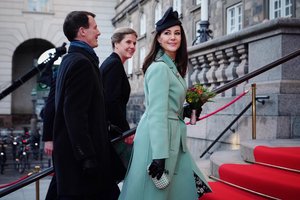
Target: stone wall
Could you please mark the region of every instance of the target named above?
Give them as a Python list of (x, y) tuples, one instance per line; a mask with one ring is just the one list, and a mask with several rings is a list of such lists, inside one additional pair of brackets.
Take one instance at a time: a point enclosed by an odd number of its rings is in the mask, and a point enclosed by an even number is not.
[[(212, 89), (223, 85), (228, 82), (260, 68), (294, 51), (299, 50), (300, 30), (299, 31), (300, 19), (277, 19), (250, 27), (234, 34), (229, 35), (189, 48), (190, 72), (189, 78), (190, 83), (199, 82)], [(300, 104), (297, 100), (300, 96), (300, 58), (299, 56), (274, 68), (218, 95), (213, 103), (207, 103), (204, 107), (202, 115), (207, 114), (219, 108), (232, 100), (243, 91), (251, 88), (251, 84), (255, 83), (257, 87), (256, 91), (257, 95), (270, 96), (270, 99), (266, 101), (264, 105), (257, 103), (257, 111), (256, 127), (257, 139), (296, 138), (300, 137), (299, 131), (300, 111)], [(188, 132), (190, 137), (196, 140), (205, 140), (212, 141), (220, 134), (251, 100), (251, 91), (243, 98), (224, 110), (200, 122), (194, 127), (188, 127)], [(220, 140), (225, 144), (230, 148), (241, 141), (247, 140), (252, 138), (252, 114), (251, 109), (244, 114)], [(197, 149), (202, 149), (203, 145), (192, 145), (192, 151), (197, 153)], [(226, 145), (221, 145), (223, 149)]]
[[(51, 48), (61, 46), (63, 42), (68, 42), (64, 35), (62, 28), (64, 19), (69, 12), (73, 10), (87, 10), (96, 14), (96, 19), (101, 35), (98, 39), (99, 43), (99, 47), (94, 49), (102, 62), (112, 51), (110, 39), (112, 33), (114, 29), (111, 20), (115, 14), (115, 10), (116, 0), (91, 0), (81, 1), (77, 0), (73, 1), (63, 0), (57, 1), (51, 0), (47, 1), (50, 5), (49, 10), (29, 11), (25, 1), (18, 0), (14, 1), (6, 0), (0, 0), (0, 26), (1, 30), (0, 39), (0, 92), (8, 87), (12, 82), (23, 75), (27, 72), (32, 69), (34, 61), (42, 52)], [(18, 117), (11, 117), (19, 114), (20, 117), (32, 114), (31, 90), (36, 87), (36, 77), (34, 77), (18, 89), (15, 95), (9, 95), (0, 101), (0, 126), (11, 126), (13, 119), (18, 119)]]

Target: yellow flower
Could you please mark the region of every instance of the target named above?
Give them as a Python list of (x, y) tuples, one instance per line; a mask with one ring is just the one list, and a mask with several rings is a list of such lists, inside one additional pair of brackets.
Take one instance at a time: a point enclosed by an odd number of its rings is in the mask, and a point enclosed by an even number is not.
[(210, 91), (201, 84), (197, 83), (187, 90), (186, 98), (187, 104), (188, 102), (191, 106), (191, 107), (195, 108), (195, 109), (200, 107), (205, 103), (212, 100), (210, 99), (217, 95), (215, 93)]

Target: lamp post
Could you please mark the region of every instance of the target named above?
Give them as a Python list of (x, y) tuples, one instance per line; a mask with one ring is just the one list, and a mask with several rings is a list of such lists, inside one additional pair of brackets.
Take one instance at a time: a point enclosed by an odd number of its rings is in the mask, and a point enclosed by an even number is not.
[(201, 3), (201, 18), (199, 30), (197, 31), (199, 34), (193, 42), (193, 44), (192, 45), (205, 42), (208, 41), (209, 38), (212, 38), (211, 33), (212, 35), (212, 31), (208, 28), (210, 24), (209, 25), (208, 16), (208, 0), (202, 0)]
[(32, 101), (33, 106), (32, 117), (30, 121), (31, 131), (32, 134), (35, 134), (36, 133), (37, 123), (36, 109), (37, 93), (36, 88), (33, 88), (31, 93)]

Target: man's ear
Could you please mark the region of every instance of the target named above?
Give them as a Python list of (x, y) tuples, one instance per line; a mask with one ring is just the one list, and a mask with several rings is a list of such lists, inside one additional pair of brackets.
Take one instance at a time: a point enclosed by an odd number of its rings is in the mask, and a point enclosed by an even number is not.
[(78, 31), (78, 36), (80, 37), (84, 37), (86, 33), (86, 29), (82, 27), (80, 27)]

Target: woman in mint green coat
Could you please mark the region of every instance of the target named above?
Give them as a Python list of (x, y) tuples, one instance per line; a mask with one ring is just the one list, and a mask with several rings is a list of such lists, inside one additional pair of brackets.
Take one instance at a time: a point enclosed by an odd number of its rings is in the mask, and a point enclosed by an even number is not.
[[(203, 175), (197, 167), (188, 150), (186, 144), (186, 126), (183, 120), (183, 115), (184, 111), (183, 106), (185, 99), (187, 87), (184, 78), (187, 67), (187, 48), (185, 34), (178, 17), (178, 13), (170, 7), (166, 12), (161, 20), (156, 23), (156, 35), (152, 47), (143, 64), (143, 70), (145, 74), (144, 85), (146, 109), (138, 125), (134, 141), (133, 153), (131, 162), (125, 178), (119, 199), (122, 200), (196, 200), (205, 192), (210, 192), (210, 189)], [(164, 189), (160, 189), (156, 188), (151, 178), (153, 177), (160, 179), (164, 171), (167, 175), (171, 183)]]

